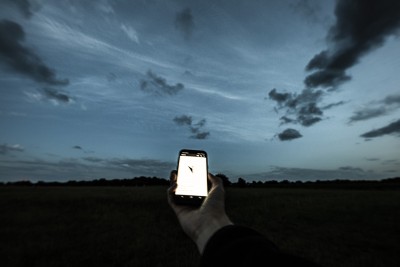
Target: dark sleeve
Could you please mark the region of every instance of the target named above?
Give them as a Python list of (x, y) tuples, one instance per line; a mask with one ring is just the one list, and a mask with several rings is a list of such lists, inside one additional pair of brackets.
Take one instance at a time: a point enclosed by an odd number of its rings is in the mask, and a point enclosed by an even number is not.
[(319, 266), (314, 263), (300, 257), (284, 253), (279, 250), (276, 245), (255, 230), (246, 227), (234, 225), (226, 226), (217, 231), (209, 240), (206, 245), (201, 258), (201, 267), (218, 266), (301, 266)]

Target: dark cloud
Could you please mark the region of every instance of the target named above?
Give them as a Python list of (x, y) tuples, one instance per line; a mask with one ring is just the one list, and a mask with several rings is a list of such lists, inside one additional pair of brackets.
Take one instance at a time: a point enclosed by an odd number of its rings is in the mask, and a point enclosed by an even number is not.
[(325, 110), (326, 110), (330, 109), (334, 107), (340, 106), (346, 104), (346, 102), (344, 101), (338, 101), (340, 102), (333, 103), (327, 104), (329, 105), (324, 106), (320, 109)]
[(176, 85), (171, 85), (167, 84), (166, 79), (163, 78), (155, 74), (150, 70), (146, 73), (147, 79), (145, 79), (141, 80), (140, 85), (141, 90), (145, 92), (151, 93), (157, 95), (174, 95), (176, 94), (183, 89), (184, 89), (184, 85), (180, 83), (174, 84)]
[(281, 121), (281, 125), (289, 123), (296, 123), (296, 119), (293, 119), (286, 116), (282, 116), (280, 119)]
[(298, 123), (302, 125), (307, 127), (312, 125), (322, 120), (323, 112), (321, 108), (316, 105), (320, 100), (322, 96), (323, 92), (320, 90), (313, 90), (308, 88), (303, 90), (300, 94), (292, 93), (281, 93), (274, 89), (269, 92), (269, 98), (277, 102), (277, 107), (274, 109), (277, 111), (281, 109), (285, 110), (287, 115), (280, 117), (281, 124), (294, 123)]
[(289, 128), (278, 134), (278, 138), (282, 141), (287, 141), (295, 139), (302, 137), (302, 136), (298, 131), (294, 129)]
[(271, 90), (268, 95), (269, 95), (270, 99), (274, 100), (275, 101), (280, 105), (282, 105), (292, 98), (292, 95), (289, 93), (279, 93), (275, 88)]
[(361, 110), (355, 111), (353, 116), (350, 117), (349, 122), (353, 122), (357, 121), (366, 120), (384, 115), (388, 112), (387, 111), (385, 107), (378, 107), (374, 108), (365, 108)]
[(368, 104), (368, 106), (362, 109), (355, 111), (353, 115), (350, 117), (349, 121), (350, 123), (358, 121), (366, 120), (377, 117), (381, 116), (386, 115), (395, 110), (400, 108), (400, 94), (398, 95), (390, 95), (379, 101), (376, 101)]
[(195, 134), (191, 136), (191, 138), (200, 140), (207, 139), (210, 134), (210, 132), (196, 132)]
[(361, 135), (361, 137), (368, 138), (373, 138), (378, 137), (389, 134), (400, 134), (400, 120), (398, 120), (394, 122), (389, 124), (388, 125), (381, 128), (376, 129), (368, 132)]
[(207, 138), (210, 134), (211, 133), (202, 131), (201, 132), (202, 126), (203, 128), (206, 123), (206, 121), (207, 120), (203, 119), (198, 122), (190, 126), (190, 129), (193, 135), (192, 134), (191, 138), (196, 139), (202, 140)]
[(25, 38), (25, 33), (22, 27), (18, 24), (12, 21), (6, 20), (0, 20), (0, 58), (3, 63), (15, 71), (28, 77), (38, 82), (50, 85), (66, 85), (70, 82), (66, 79), (57, 79), (55, 72), (44, 64), (38, 55), (36, 55), (33, 51), (22, 44)]
[(194, 28), (194, 23), (191, 9), (189, 8), (185, 8), (176, 14), (175, 19), (175, 25), (176, 29), (180, 31), (185, 39), (185, 40), (189, 40), (191, 38)]
[(202, 129), (205, 125), (206, 123), (206, 119), (202, 119), (197, 122), (198, 123), (193, 123), (193, 120), (191, 116), (183, 115), (182, 116), (178, 116), (173, 119), (173, 120), (177, 125), (182, 126), (188, 126), (190, 131), (192, 134), (190, 138), (202, 140), (207, 139), (210, 134), (210, 132), (206, 131), (202, 131)]
[(368, 138), (373, 138), (378, 137), (389, 134), (395, 134), (400, 135), (400, 119), (396, 121), (387, 125), (387, 126), (367, 132), (361, 135), (361, 137)]
[(33, 13), (31, 9), (32, 7), (30, 2), (28, 1), (30, 0), (3, 0), (7, 3), (13, 4), (14, 6), (18, 8), (18, 9), (26, 18), (30, 18), (31, 17)]
[(400, 25), (400, 2), (396, 0), (368, 1), (361, 0), (338, 0), (335, 9), (336, 22), (329, 30), (327, 37), (329, 48), (319, 53), (312, 58), (306, 67), (306, 71), (315, 71), (307, 76), (304, 82), (307, 87), (312, 88), (320, 86), (327, 88), (333, 88), (346, 81), (351, 80), (350, 76), (346, 74), (346, 70), (358, 63), (361, 57), (371, 51), (383, 45), (387, 36), (394, 34)]
[(393, 104), (398, 105), (400, 106), (400, 94), (396, 95), (390, 95), (388, 96), (382, 101), (384, 104), (391, 105)]
[(59, 103), (68, 103), (72, 101), (72, 99), (70, 96), (63, 92), (61, 92), (53, 88), (46, 87), (42, 89), (42, 92), (45, 98), (51, 100), (53, 100)]
[(181, 126), (184, 125), (189, 125), (189, 127), (192, 123), (192, 118), (191, 116), (183, 115), (182, 116), (178, 116), (173, 119), (173, 121), (177, 124)]
[(4, 144), (0, 145), (0, 155), (5, 155), (11, 152), (23, 152), (24, 150), (24, 149), (21, 145), (17, 144), (11, 145), (7, 144)]
[[(370, 1), (360, 0), (338, 0), (335, 9), (336, 23), (331, 26), (327, 35), (328, 48), (315, 55), (306, 66), (306, 70), (312, 73), (304, 79), (305, 88), (300, 94), (292, 93), (282, 93), (274, 89), (269, 92), (269, 98), (277, 103), (276, 111), (284, 109), (286, 114), (280, 118), (281, 124), (298, 123), (307, 127), (315, 124), (323, 119), (323, 111), (345, 103), (344, 101), (333, 103), (323, 107), (319, 107), (324, 93), (332, 90), (342, 83), (352, 78), (345, 72), (357, 63), (361, 57), (384, 44), (386, 37), (396, 33), (400, 26), (400, 2), (396, 0)], [(359, 110), (351, 117), (350, 121), (362, 120), (387, 114), (389, 108), (382, 106)], [(298, 8), (312, 12), (308, 1), (297, 3)], [(385, 103), (397, 103), (398, 96), (387, 98)], [(320, 87), (328, 89), (327, 91), (316, 90)], [(396, 104), (388, 104), (393, 106)]]
[(71, 148), (84, 152), (86, 154), (94, 153), (94, 151), (91, 151), (84, 149), (82, 146), (76, 145)]

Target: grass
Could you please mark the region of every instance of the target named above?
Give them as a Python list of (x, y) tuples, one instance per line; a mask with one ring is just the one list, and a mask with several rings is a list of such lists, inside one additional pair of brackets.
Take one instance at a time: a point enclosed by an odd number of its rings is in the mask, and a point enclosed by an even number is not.
[[(103, 266), (198, 266), (199, 258), (195, 245), (184, 235), (166, 201), (166, 187), (1, 187), (0, 192), (0, 250), (1, 266), (86, 266), (90, 265)], [(309, 189), (227, 188), (227, 212), (235, 223), (252, 227), (266, 235), (283, 250), (310, 258), (324, 266), (397, 266), (400, 261), (400, 191), (394, 190), (333, 190)]]

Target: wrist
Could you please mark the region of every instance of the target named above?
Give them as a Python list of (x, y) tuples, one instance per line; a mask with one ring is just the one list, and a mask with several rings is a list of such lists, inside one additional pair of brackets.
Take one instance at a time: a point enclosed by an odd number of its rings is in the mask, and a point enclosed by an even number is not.
[(202, 254), (206, 245), (208, 241), (214, 233), (215, 233), (220, 229), (225, 226), (234, 224), (232, 222), (226, 215), (218, 219), (212, 220), (208, 222), (207, 223), (205, 227), (198, 229), (195, 240), (194, 240), (197, 246), (200, 253), (201, 254)]

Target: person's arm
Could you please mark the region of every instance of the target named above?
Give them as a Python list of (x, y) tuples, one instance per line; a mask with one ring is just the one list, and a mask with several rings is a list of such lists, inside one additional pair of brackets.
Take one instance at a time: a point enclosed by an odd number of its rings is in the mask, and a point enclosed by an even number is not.
[(200, 266), (204, 267), (217, 266), (236, 266), (240, 267), (255, 266), (285, 266), (308, 267), (317, 267), (318, 265), (306, 259), (280, 251), (278, 247), (265, 236), (251, 228), (235, 225), (230, 225), (222, 228), (216, 232), (214, 234), (209, 240), (206, 245), (201, 258), (201, 262)]
[(201, 266), (291, 266), (318, 266), (313, 263), (301, 258), (281, 252), (267, 237), (256, 231), (247, 227), (234, 225), (225, 212), (225, 193), (221, 179), (210, 174), (209, 173), (208, 178), (211, 183), (211, 188), (208, 195), (200, 207), (196, 207), (177, 205), (173, 202), (173, 197), (176, 187), (176, 172), (171, 172), (171, 186), (168, 190), (168, 202), (175, 213), (181, 226), (184, 231), (196, 244), (201, 255)]
[(223, 185), (221, 179), (210, 174), (208, 174), (208, 178), (211, 183), (211, 188), (207, 197), (200, 207), (195, 207), (179, 205), (176, 205), (173, 200), (173, 195), (176, 188), (176, 172), (172, 171), (170, 176), (171, 186), (168, 190), (168, 202), (176, 214), (180, 224), (184, 231), (196, 244), (200, 254), (202, 254), (206, 243), (215, 232), (225, 226), (233, 224), (226, 214), (224, 205), (225, 201), (225, 195)]

